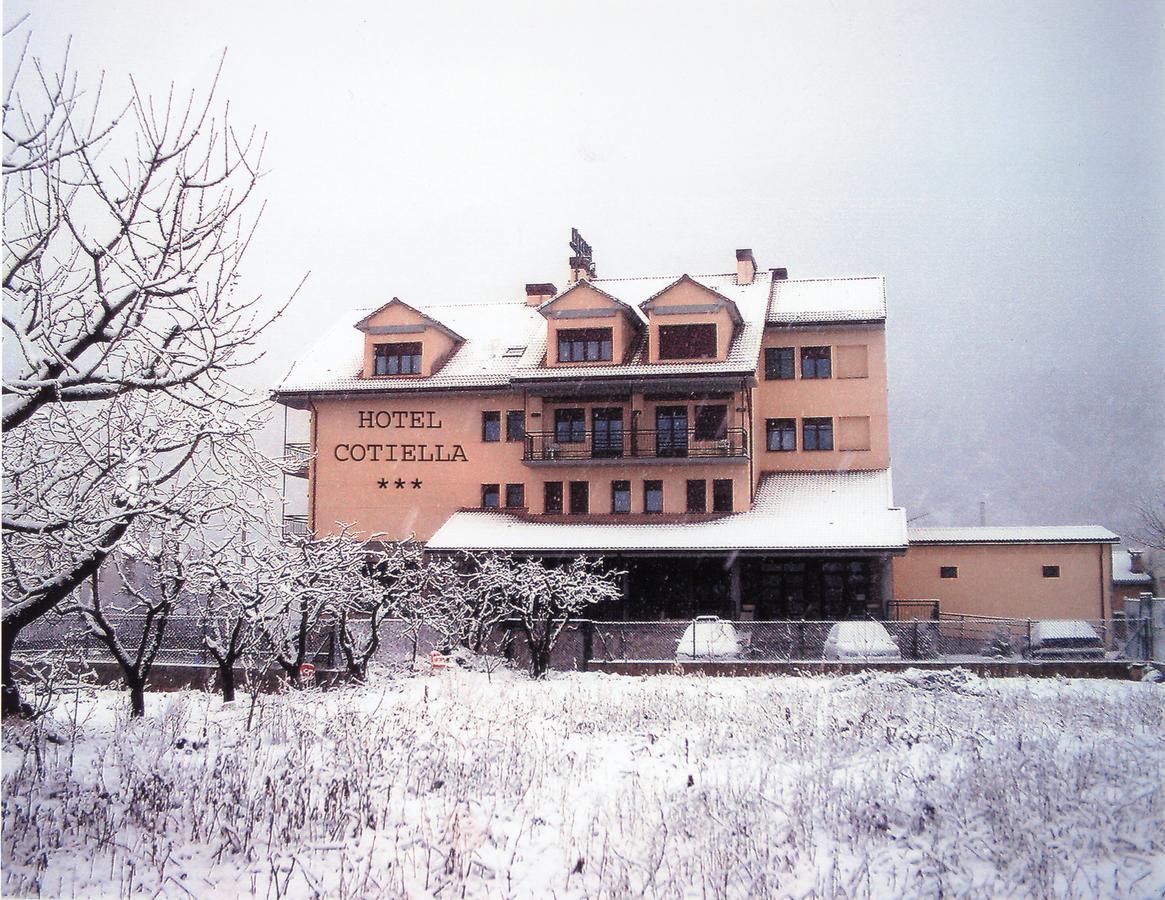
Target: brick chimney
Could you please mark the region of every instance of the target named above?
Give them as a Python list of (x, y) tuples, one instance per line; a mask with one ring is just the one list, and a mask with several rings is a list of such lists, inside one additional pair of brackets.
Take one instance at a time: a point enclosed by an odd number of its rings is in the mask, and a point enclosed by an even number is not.
[(1135, 574), (1143, 574), (1145, 570), (1143, 556), (1145, 551), (1137, 549), (1128, 549), (1130, 560), (1130, 571)]
[(772, 281), (784, 280), (788, 280), (788, 272), (787, 268), (780, 267), (782, 268), (772, 268), (771, 271)]
[(537, 284), (526, 284), (526, 305), (534, 307), (538, 306), (552, 297), (558, 292), (556, 286), (551, 283), (539, 283)]
[(570, 265), (571, 269), (570, 282), (572, 284), (589, 279), (594, 277), (593, 270), (593, 263), (589, 269), (586, 259), (576, 256), (570, 257)]
[(756, 262), (751, 249), (737, 249), (736, 254), (737, 266), (736, 283), (739, 285), (748, 285), (753, 283), (757, 270)]

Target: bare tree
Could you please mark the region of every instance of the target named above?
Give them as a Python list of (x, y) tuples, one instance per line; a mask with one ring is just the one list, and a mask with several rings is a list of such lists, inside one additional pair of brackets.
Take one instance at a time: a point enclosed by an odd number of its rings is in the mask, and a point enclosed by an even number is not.
[(502, 588), (511, 598), (511, 610), (518, 620), (527, 643), (531, 662), (531, 675), (536, 678), (544, 677), (549, 668), (551, 654), (559, 638), (569, 622), (583, 610), (594, 604), (618, 599), (620, 595), (617, 580), (619, 573), (605, 570), (601, 561), (579, 557), (564, 566), (548, 566), (535, 559), (527, 559), (508, 567), (508, 571), (499, 568), (495, 577), (504, 578), (506, 583)]
[(1165, 481), (1160, 481), (1139, 506), (1139, 512), (1142, 525), (1136, 534), (1136, 538), (1147, 546), (1157, 550), (1165, 550)]
[[(131, 699), (131, 716), (144, 716), (144, 694), (147, 681), (165, 637), (170, 618), (187, 591), (190, 552), (179, 534), (167, 531), (152, 535), (139, 522), (135, 531), (136, 542), (124, 542), (111, 557), (128, 602), (121, 605), (110, 603), (102, 598), (97, 575), (92, 576), (89, 596), (63, 608), (63, 612), (80, 614), (97, 640), (104, 645), (118, 664)], [(133, 574), (131, 563), (142, 561), (147, 575)]]
[(5, 90), (3, 176), (4, 215), (4, 312), (3, 713), (21, 711), (11, 664), (12, 647), (21, 628), (48, 612), (91, 577), (137, 520), (194, 523), (213, 513), (216, 482), (244, 485), (255, 479), (259, 466), (249, 438), (259, 418), (252, 400), (231, 385), (231, 372), (255, 359), (255, 339), (275, 314), (263, 314), (259, 298), (241, 299), (235, 292), (241, 262), (258, 215), (245, 216), (257, 184), (263, 144), (253, 131), (238, 133), (215, 107), (215, 82), (203, 101), (171, 91), (159, 101), (143, 93), (132, 80), (126, 105), (107, 115), (102, 112), (102, 82), (85, 92), (67, 62), (54, 74), (32, 57), (26, 40)]

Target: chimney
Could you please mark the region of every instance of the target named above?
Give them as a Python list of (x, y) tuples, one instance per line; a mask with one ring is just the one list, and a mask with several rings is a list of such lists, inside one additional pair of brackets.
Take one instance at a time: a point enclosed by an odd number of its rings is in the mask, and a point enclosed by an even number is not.
[(772, 281), (784, 280), (788, 280), (788, 269), (783, 267), (781, 268), (772, 268), (771, 271)]
[(526, 305), (534, 307), (538, 306), (557, 294), (557, 289), (555, 285), (551, 283), (539, 283), (537, 284), (526, 284)]
[(1135, 574), (1143, 574), (1145, 570), (1143, 557), (1144, 551), (1137, 549), (1129, 549), (1128, 551), (1130, 558), (1130, 571)]
[(756, 274), (757, 266), (751, 249), (737, 249), (736, 254), (737, 266), (736, 283), (739, 285), (748, 285), (753, 283)]

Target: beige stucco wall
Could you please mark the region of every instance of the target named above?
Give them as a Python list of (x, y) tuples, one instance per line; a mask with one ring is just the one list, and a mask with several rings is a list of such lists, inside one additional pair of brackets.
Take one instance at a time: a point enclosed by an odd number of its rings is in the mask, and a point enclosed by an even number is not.
[[(863, 327), (766, 329), (761, 348), (794, 347), (796, 376), (793, 380), (766, 380), (764, 376), (764, 348), (758, 363), (753, 440), (758, 478), (765, 471), (782, 471), (878, 469), (889, 466), (888, 399), (884, 327)], [(831, 417), (834, 421), (834, 451), (805, 451), (802, 447), (801, 420), (808, 417)], [(826, 379), (800, 379), (800, 348), (805, 346), (829, 346), (833, 348), (833, 377)], [(797, 418), (797, 450), (789, 452), (768, 452), (764, 421), (770, 418)], [(851, 360), (861, 354), (852, 348), (866, 347), (866, 377), (839, 377), (838, 346), (851, 348), (847, 353)], [(840, 422), (841, 418), (868, 419), (869, 450), (841, 450), (843, 436), (863, 430), (865, 424)]]
[[(1097, 619), (1110, 617), (1112, 609), (1110, 544), (1035, 544), (1001, 545), (983, 544), (923, 545), (913, 544), (904, 556), (893, 559), (893, 586), (895, 599), (938, 599), (942, 612), (1004, 617)], [(1060, 565), (1060, 578), (1044, 578), (1041, 570), (1044, 565)], [(940, 579), (940, 566), (958, 566), (958, 578)]]
[[(530, 513), (543, 513), (543, 482), (562, 481), (568, 497), (570, 480), (589, 481), (591, 514), (611, 513), (611, 480), (631, 480), (633, 513), (643, 512), (643, 480), (664, 480), (665, 513), (685, 512), (687, 479), (707, 479), (708, 507), (712, 505), (712, 479), (727, 478), (734, 481), (734, 509), (747, 509), (751, 501), (748, 461), (701, 460), (554, 464), (528, 465), (522, 461), (524, 442), (505, 442), (505, 412), (527, 408), (527, 428), (532, 431), (552, 428), (553, 418), (532, 419), (521, 393), (355, 398), (316, 403), (312, 426), (314, 460), (311, 465), (310, 512), (313, 529), (320, 535), (337, 531), (340, 523), (355, 525), (360, 535), (384, 534), (390, 539), (429, 538), (456, 509), (480, 507), (482, 483), (501, 484), (503, 505), (506, 483), (523, 483)], [(482, 412), (488, 410), (501, 413), (502, 441), (481, 441)], [(402, 489), (394, 485), (398, 478), (406, 483)]]

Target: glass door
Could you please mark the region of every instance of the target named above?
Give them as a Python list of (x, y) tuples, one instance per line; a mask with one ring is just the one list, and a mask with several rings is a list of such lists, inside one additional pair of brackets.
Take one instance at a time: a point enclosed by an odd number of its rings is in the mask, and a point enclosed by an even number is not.
[(686, 457), (688, 453), (688, 415), (686, 406), (661, 406), (656, 408), (657, 455), (663, 457)]
[(594, 408), (592, 414), (592, 449), (594, 458), (614, 458), (623, 456), (623, 409), (618, 407), (611, 408)]

